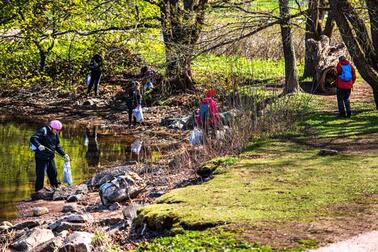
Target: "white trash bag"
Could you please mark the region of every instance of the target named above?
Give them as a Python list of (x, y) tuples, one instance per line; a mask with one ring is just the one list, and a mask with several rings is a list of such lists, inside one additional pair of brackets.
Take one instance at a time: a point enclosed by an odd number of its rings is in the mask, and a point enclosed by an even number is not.
[(72, 186), (72, 176), (71, 169), (70, 160), (66, 160), (64, 161), (63, 170), (63, 182), (69, 185), (70, 186)]
[(89, 73), (86, 77), (86, 85), (89, 86), (91, 80), (91, 76)]
[(199, 129), (195, 127), (191, 132), (189, 140), (189, 143), (192, 145), (199, 145), (203, 144), (203, 132)]
[(143, 142), (142, 140), (138, 139), (134, 141), (131, 145), (131, 151), (137, 155), (139, 155), (139, 153), (140, 153)]
[(133, 114), (136, 119), (137, 122), (139, 123), (144, 122), (143, 114), (142, 112), (142, 108), (140, 105), (138, 106), (134, 109), (133, 110)]

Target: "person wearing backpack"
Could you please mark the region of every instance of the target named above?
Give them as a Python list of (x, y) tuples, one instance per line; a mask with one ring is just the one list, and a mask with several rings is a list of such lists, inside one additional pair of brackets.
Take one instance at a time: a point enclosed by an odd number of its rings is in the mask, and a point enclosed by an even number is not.
[(99, 85), (102, 72), (102, 68), (103, 62), (102, 58), (98, 53), (91, 58), (89, 65), (90, 72), (90, 76), (87, 90), (87, 94), (89, 97), (92, 87), (94, 86), (95, 97), (96, 96), (98, 96), (98, 87)]
[(214, 98), (212, 98), (216, 95), (216, 91), (213, 89), (211, 89), (207, 91), (206, 96), (201, 102), (199, 108), (196, 115), (196, 120), (198, 125), (205, 130), (206, 134), (208, 131), (209, 127), (213, 128), (213, 129), (217, 127), (219, 114), (218, 111), (218, 105)]
[(45, 169), (47, 174), (50, 184), (53, 188), (57, 188), (59, 184), (57, 178), (57, 172), (54, 157), (55, 159), (55, 151), (64, 158), (65, 161), (69, 160), (69, 156), (64, 151), (60, 145), (58, 134), (62, 128), (62, 123), (57, 120), (52, 120), (48, 125), (41, 128), (37, 130), (35, 134), (30, 138), (30, 147), (35, 153), (36, 168), (36, 172), (35, 191), (37, 192), (44, 188), (44, 181)]
[(344, 57), (346, 56), (341, 56), (337, 65), (337, 75), (338, 75), (336, 88), (337, 99), (338, 105), (339, 117), (351, 117), (351, 109), (350, 102), (349, 98), (354, 84), (356, 79), (356, 75), (354, 66)]

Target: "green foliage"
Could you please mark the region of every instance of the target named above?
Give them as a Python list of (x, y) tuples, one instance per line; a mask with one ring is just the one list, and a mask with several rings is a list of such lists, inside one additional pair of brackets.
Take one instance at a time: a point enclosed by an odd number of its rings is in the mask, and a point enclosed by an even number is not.
[(272, 250), (269, 247), (261, 246), (254, 244), (249, 243), (239, 240), (235, 234), (225, 231), (217, 229), (211, 229), (203, 232), (195, 231), (186, 231), (182, 234), (177, 235), (173, 237), (168, 237), (156, 238), (152, 243), (140, 246), (136, 251), (163, 251), (232, 251), (245, 251), (268, 252)]
[(149, 19), (148, 24), (155, 24), (159, 22), (150, 18), (157, 14), (157, 8), (143, 1), (135, 4), (125, 0), (119, 1), (110, 1), (101, 3), (96, 0), (85, 1), (81, 0), (63, 1), (25, 1), (21, 4), (13, 4), (13, 0), (6, 8), (12, 18), (6, 22), (0, 23), (0, 28), (3, 34), (9, 37), (0, 44), (1, 49), (5, 52), (0, 58), (0, 74), (3, 78), (0, 84), (7, 85), (27, 85), (44, 84), (63, 85), (69, 88), (76, 84), (84, 85), (84, 78), (88, 69), (87, 65), (91, 56), (97, 52), (105, 58), (105, 73), (110, 77), (129, 69), (134, 69), (135, 65), (141, 64), (141, 59), (128, 49), (128, 42), (136, 33), (141, 34), (144, 30), (138, 30), (133, 25), (136, 21), (141, 22), (139, 15), (143, 16), (143, 20)]

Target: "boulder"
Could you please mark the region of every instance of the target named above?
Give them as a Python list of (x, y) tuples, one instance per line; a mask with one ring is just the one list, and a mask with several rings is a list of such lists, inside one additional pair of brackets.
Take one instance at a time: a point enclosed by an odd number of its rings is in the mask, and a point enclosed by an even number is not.
[(83, 199), (83, 195), (81, 194), (73, 194), (75, 195), (71, 195), (67, 197), (67, 202), (77, 202), (82, 200)]
[(135, 198), (138, 194), (142, 192), (146, 186), (144, 182), (137, 174), (132, 172), (128, 172), (127, 174), (114, 178), (112, 181), (102, 184), (99, 191), (100, 197), (103, 205), (108, 205), (115, 202), (120, 202), (129, 199)]
[(37, 192), (32, 193), (31, 195), (31, 199), (34, 200), (52, 200), (54, 192), (55, 191), (43, 189)]
[(93, 249), (91, 243), (94, 236), (94, 234), (86, 232), (80, 232), (76, 231), (66, 238), (63, 244), (59, 249), (59, 252), (75, 251), (76, 252), (89, 252)]
[(49, 211), (47, 207), (36, 207), (32, 209), (33, 216), (41, 216), (45, 214), (49, 213)]
[(74, 193), (74, 194), (78, 195), (76, 194), (84, 194), (88, 193), (89, 190), (87, 185), (85, 184), (81, 184), (77, 186), (73, 189), (75, 190)]
[(47, 229), (34, 228), (34, 229), (29, 231), (25, 234), (20, 237), (14, 242), (11, 245), (11, 247), (17, 250), (25, 251), (29, 251), (41, 244), (54, 238), (54, 234), (51, 230)]
[(55, 237), (43, 243), (32, 249), (32, 252), (54, 252), (58, 250), (63, 244), (64, 238), (62, 237)]
[(71, 191), (67, 188), (59, 188), (59, 189), (54, 191), (52, 198), (52, 200), (64, 200), (70, 195)]
[(53, 230), (55, 232), (71, 231), (85, 231), (87, 228), (87, 224), (85, 223), (75, 223), (62, 221), (58, 223), (58, 227), (57, 225)]
[(79, 210), (76, 204), (65, 204), (63, 207), (62, 212), (66, 213), (69, 212), (78, 212)]
[(16, 230), (22, 230), (26, 228), (30, 229), (38, 226), (42, 225), (44, 222), (40, 220), (29, 220), (31, 221), (26, 221), (21, 223), (15, 224), (13, 228)]
[(161, 125), (169, 128), (176, 129), (184, 130), (193, 129), (195, 125), (195, 121), (194, 116), (190, 115), (180, 118), (170, 117), (167, 117), (162, 119), (161, 121)]
[(118, 166), (120, 167), (115, 167), (115, 168), (104, 171), (97, 174), (89, 180), (86, 183), (88, 187), (98, 187), (105, 183), (106, 182), (113, 180), (114, 178), (118, 176), (127, 174), (127, 173), (129, 170), (127, 166)]
[(75, 230), (73, 231), (81, 230), (85, 230), (87, 223), (92, 223), (94, 220), (93, 216), (89, 214), (79, 214), (75, 213), (77, 214), (72, 214), (61, 218), (56, 221), (48, 226), (49, 228), (50, 229), (56, 232), (61, 232), (64, 230)]

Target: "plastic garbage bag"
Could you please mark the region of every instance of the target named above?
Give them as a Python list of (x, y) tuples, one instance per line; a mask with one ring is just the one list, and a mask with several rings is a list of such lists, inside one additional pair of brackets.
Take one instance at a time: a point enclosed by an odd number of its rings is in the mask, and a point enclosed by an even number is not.
[(70, 160), (66, 160), (64, 161), (63, 170), (63, 182), (69, 185), (70, 186), (72, 186), (72, 176), (71, 169)]
[(131, 145), (131, 151), (136, 154), (139, 155), (139, 153), (140, 153), (143, 142), (142, 140), (138, 139), (134, 141)]
[(189, 143), (192, 145), (199, 145), (203, 143), (203, 132), (199, 129), (195, 127), (191, 132), (189, 140)]
[(86, 83), (88, 87), (89, 85), (91, 80), (91, 76), (89, 73), (86, 77)]
[(140, 105), (138, 106), (133, 110), (133, 114), (136, 119), (137, 123), (138, 121), (139, 123), (144, 121), (142, 110), (142, 108)]

